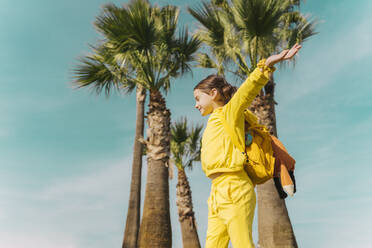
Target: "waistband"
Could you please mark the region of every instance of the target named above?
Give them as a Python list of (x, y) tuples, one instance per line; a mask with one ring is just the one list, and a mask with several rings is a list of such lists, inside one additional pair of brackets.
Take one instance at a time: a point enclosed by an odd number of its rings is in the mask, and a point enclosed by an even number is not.
[(212, 180), (212, 186), (216, 186), (227, 179), (231, 179), (234, 178), (238, 179), (239, 178), (243, 179), (250, 180), (245, 170), (239, 170), (241, 171), (231, 172), (222, 172), (216, 177)]

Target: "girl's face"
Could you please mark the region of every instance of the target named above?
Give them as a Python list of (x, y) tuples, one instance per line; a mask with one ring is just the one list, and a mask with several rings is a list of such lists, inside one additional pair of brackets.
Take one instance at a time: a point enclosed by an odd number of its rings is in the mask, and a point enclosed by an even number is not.
[(214, 108), (213, 105), (214, 107), (213, 101), (214, 103), (215, 98), (213, 90), (208, 94), (198, 89), (195, 89), (194, 92), (194, 97), (196, 101), (195, 108), (197, 108), (200, 112), (202, 116), (205, 116), (213, 112)]

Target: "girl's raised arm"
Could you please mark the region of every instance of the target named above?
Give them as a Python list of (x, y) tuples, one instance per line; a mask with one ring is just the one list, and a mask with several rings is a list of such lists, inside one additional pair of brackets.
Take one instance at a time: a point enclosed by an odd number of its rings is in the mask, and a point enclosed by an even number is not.
[(254, 70), (240, 87), (228, 103), (224, 107), (224, 112), (225, 118), (228, 124), (232, 126), (236, 126), (236, 121), (240, 120), (243, 116), (244, 110), (248, 108), (251, 103), (254, 99), (259, 93), (263, 86), (269, 81), (270, 74), (276, 69), (272, 67), (277, 63), (284, 60), (288, 60), (292, 58), (299, 51), (302, 46), (296, 43), (290, 50), (283, 50), (281, 53), (271, 56), (265, 60), (261, 60), (258, 64), (256, 69)]

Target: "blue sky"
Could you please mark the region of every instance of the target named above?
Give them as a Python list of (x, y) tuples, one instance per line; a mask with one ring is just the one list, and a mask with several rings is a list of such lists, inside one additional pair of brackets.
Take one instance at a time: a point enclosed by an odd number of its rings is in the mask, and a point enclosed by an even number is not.
[[(96, 43), (98, 36), (92, 24), (105, 0), (19, 1), (1, 0), (0, 43), (2, 64), (0, 68), (0, 225), (0, 247), (9, 248), (31, 247), (46, 248), (119, 247), (122, 241), (129, 191), (131, 158), (135, 121), (135, 95), (123, 96), (116, 94), (106, 98), (85, 89), (75, 90), (71, 86), (72, 75), (71, 71), (77, 63), (77, 58), (89, 52), (88, 44)], [(372, 6), (368, 0), (348, 1), (329, 1), (312, 0), (303, 4), (302, 11), (318, 18), (318, 35), (304, 44), (295, 66), (280, 68), (275, 75), (277, 86), (277, 116), (279, 136), (297, 160), (298, 193), (292, 198), (286, 200), (288, 209), (300, 247), (369, 247), (372, 242), (370, 206), (372, 202), (370, 187), (372, 182), (370, 162), (372, 158), (370, 151), (372, 119), (371, 74), (367, 72), (372, 65), (372, 18), (369, 12)], [(174, 120), (186, 114), (193, 122), (206, 123), (194, 108), (192, 87), (210, 72), (195, 68), (193, 73), (175, 81), (166, 99)], [(207, 201), (210, 183), (197, 163), (194, 170), (189, 173), (200, 239), (204, 244), (207, 222)], [(175, 200), (176, 179), (170, 182), (173, 237), (173, 248), (182, 247)], [(192, 27), (195, 23), (185, 10), (184, 1), (162, 1), (158, 4), (172, 3), (182, 8), (181, 22)], [(192, 7), (198, 1), (187, 1)], [(124, 1), (113, 1), (118, 4)]]

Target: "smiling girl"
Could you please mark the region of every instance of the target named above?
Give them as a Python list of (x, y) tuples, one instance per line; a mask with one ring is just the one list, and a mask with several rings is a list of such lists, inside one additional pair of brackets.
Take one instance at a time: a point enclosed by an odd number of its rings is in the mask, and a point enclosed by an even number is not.
[(195, 106), (200, 112), (202, 116), (210, 115), (208, 122), (203, 134), (202, 141), (201, 158), (202, 168), (205, 173), (212, 181), (211, 191), (208, 200), (208, 227), (205, 248), (227, 248), (230, 239), (234, 248), (241, 248), (254, 247), (252, 236), (252, 225), (256, 200), (254, 186), (244, 169), (245, 156), (234, 146), (221, 121), (221, 115), (225, 120), (229, 127), (243, 143), (245, 143), (244, 120), (244, 112), (258, 94), (263, 86), (268, 82), (271, 73), (275, 70), (274, 65), (281, 61), (291, 59), (300, 49), (301, 45), (296, 44), (289, 50), (285, 50), (280, 53), (260, 61), (255, 69), (238, 89), (227, 83), (223, 77), (215, 75), (210, 75), (197, 84), (194, 89), (194, 95), (196, 102)]

